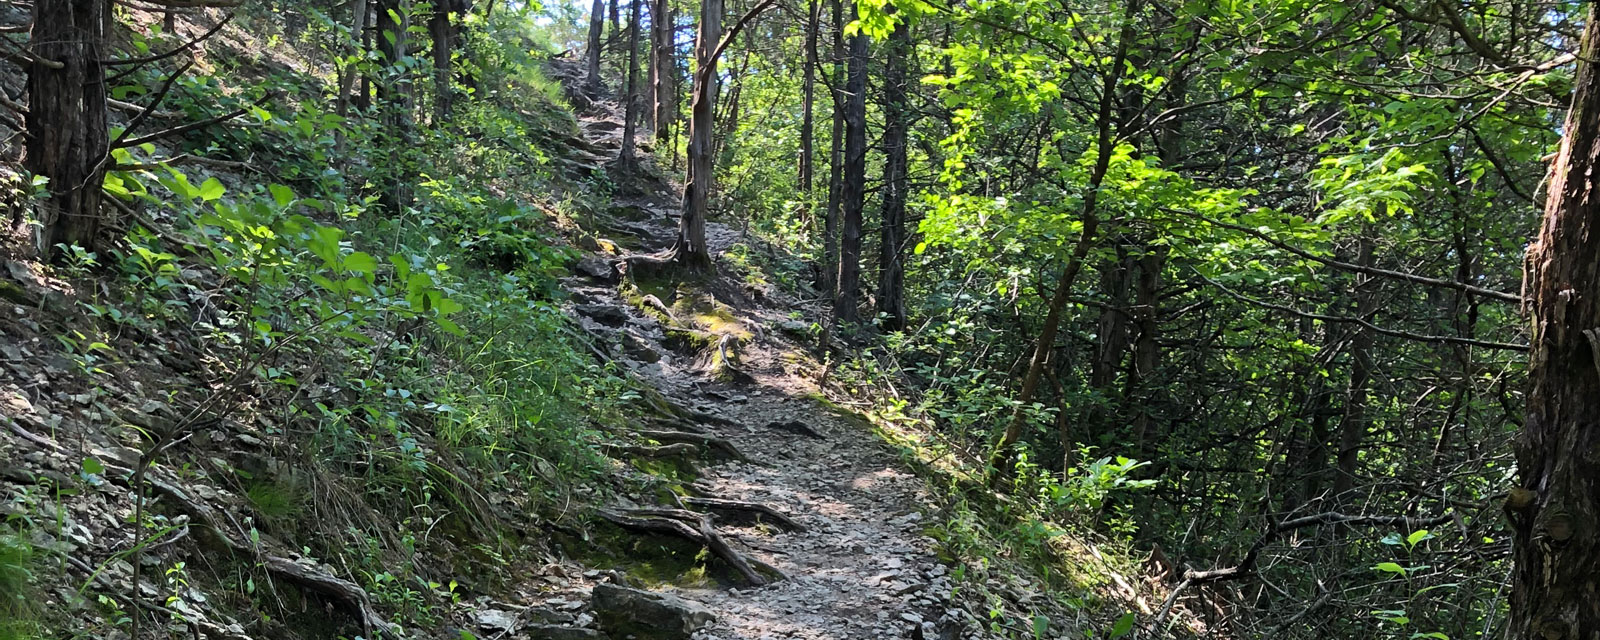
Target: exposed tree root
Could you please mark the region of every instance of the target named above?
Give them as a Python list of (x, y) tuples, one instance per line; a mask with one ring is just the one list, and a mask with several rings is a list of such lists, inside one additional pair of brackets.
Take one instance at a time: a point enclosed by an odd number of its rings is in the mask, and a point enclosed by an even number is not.
[(680, 442), (661, 446), (653, 446), (618, 444), (610, 445), (606, 448), (612, 452), (639, 457), (650, 458), (681, 457), (697, 457), (702, 451), (701, 447), (691, 442)]
[(738, 517), (747, 522), (769, 521), (785, 531), (804, 531), (805, 527), (772, 507), (764, 504), (719, 498), (703, 497), (683, 497), (680, 501), (687, 506), (698, 507), (721, 515)]
[(342, 605), (358, 616), (367, 637), (387, 636), (400, 639), (399, 631), (373, 608), (369, 595), (357, 584), (334, 576), (314, 567), (300, 564), (286, 558), (265, 554), (263, 550), (237, 539), (220, 525), (219, 513), (207, 504), (191, 499), (178, 487), (158, 479), (147, 478), (149, 485), (171, 502), (181, 511), (195, 520), (221, 544), (234, 552), (256, 558), (273, 578), (295, 585), (303, 590), (318, 593)]
[(714, 436), (697, 433), (677, 431), (638, 430), (638, 434), (642, 437), (664, 443), (688, 443), (711, 449), (716, 449), (725, 453), (731, 458), (745, 462), (752, 462), (728, 440)]
[(715, 530), (709, 517), (705, 514), (679, 509), (634, 509), (623, 512), (602, 509), (598, 512), (601, 517), (616, 525), (630, 530), (674, 535), (702, 545), (733, 568), (752, 586), (763, 586), (772, 581), (752, 567), (751, 561), (778, 580), (787, 578), (782, 572), (759, 560), (748, 558), (733, 549)]

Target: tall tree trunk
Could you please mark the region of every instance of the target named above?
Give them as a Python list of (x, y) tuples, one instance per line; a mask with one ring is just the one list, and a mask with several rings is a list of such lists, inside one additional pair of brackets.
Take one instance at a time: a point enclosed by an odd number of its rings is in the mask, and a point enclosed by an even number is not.
[[(1341, 422), (1336, 471), (1333, 488), (1334, 500), (1348, 504), (1351, 497), (1348, 493), (1354, 488), (1359, 469), (1361, 445), (1371, 425), (1368, 409), (1369, 384), (1372, 372), (1371, 350), (1373, 345), (1373, 335), (1366, 328), (1357, 326), (1350, 341), (1351, 370), (1344, 415)], [(1376, 309), (1377, 299), (1375, 289), (1378, 283), (1375, 276), (1357, 275), (1355, 317), (1368, 319)], [(1358, 245), (1356, 260), (1361, 266), (1371, 268), (1374, 264), (1374, 244), (1367, 229), (1363, 229)]]
[(23, 167), (36, 176), (48, 178), (48, 195), (41, 203), (40, 251), (52, 258), (59, 257), (56, 244), (77, 245), (93, 251), (102, 220), (99, 210), (109, 142), (107, 132), (107, 102), (102, 65), (107, 0), (34, 0), (31, 42), (35, 58), (28, 66), (29, 109), (26, 118), (26, 153)]
[(609, 4), (609, 12), (612, 36), (614, 43), (621, 35), (620, 12), (619, 4), (621, 0), (612, 0)]
[(906, 74), (907, 60), (911, 47), (911, 25), (902, 18), (889, 37), (884, 79), (885, 113), (883, 210), (880, 232), (880, 279), (877, 297), (877, 311), (884, 316), (883, 329), (896, 332), (905, 328), (906, 316), (904, 299), (905, 275), (903, 252), (907, 237), (906, 220), (908, 157), (908, 134), (910, 115), (907, 99)]
[(829, 164), (830, 173), (828, 199), (824, 215), (823, 265), (819, 271), (818, 289), (831, 300), (837, 295), (839, 259), (839, 232), (842, 159), (843, 153), (845, 98), (843, 87), (846, 55), (843, 28), (843, 0), (831, 0), (831, 12), (833, 20), (832, 129)]
[[(1137, 12), (1137, 3), (1132, 3), (1126, 10), (1116, 49), (1109, 66), (1105, 70), (1096, 117), (1096, 157), (1083, 198), (1080, 235), (1058, 281), (1048, 306), (1044, 324), (1037, 339), (1027, 372), (1024, 376), (1013, 415), (996, 448), (996, 452), (1006, 461), (1000, 464), (1001, 470), (1009, 464), (1009, 448), (1019, 440), (1028, 422), (1029, 412), (1046, 363), (1053, 348), (1061, 317), (1078, 274), (1096, 239), (1099, 223), (1097, 206), (1099, 194), (1116, 141), (1113, 135), (1117, 90), (1123, 75), (1129, 46), (1134, 35), (1133, 17)], [(997, 481), (1006, 474), (998, 473), (991, 477)]]
[(439, 127), (450, 120), (454, 95), (452, 65), (453, 54), (458, 45), (458, 23), (462, 10), (462, 0), (434, 0), (434, 12), (431, 17), (429, 26), (432, 43), (432, 53), (434, 89), (434, 126)]
[(641, 124), (647, 128), (654, 130), (656, 126), (654, 108), (656, 93), (657, 65), (655, 59), (654, 44), (659, 23), (662, 18), (658, 13), (658, 7), (656, 2), (652, 1), (644, 8), (649, 16), (650, 30), (646, 46), (651, 47), (645, 53), (645, 68), (646, 74), (644, 82), (640, 89), (641, 119)]
[[(866, 143), (866, 74), (868, 41), (865, 34), (859, 32), (850, 38), (844, 117), (845, 137), (843, 165), (841, 169), (840, 200), (841, 217), (838, 288), (833, 310), (835, 323), (853, 323), (859, 320), (861, 238), (865, 195)], [(850, 21), (857, 19), (856, 3), (849, 6)]]
[[(351, 62), (342, 69), (336, 103), (335, 112), (342, 117), (347, 117), (351, 98), (350, 93), (355, 88), (357, 77), (360, 72), (359, 63)], [(362, 49), (370, 11), (367, 0), (351, 0), (352, 42), (357, 51), (347, 51), (347, 54), (359, 54)]]
[[(1107, 416), (1122, 404), (1114, 397), (1117, 393), (1114, 383), (1122, 366), (1129, 345), (1127, 325), (1130, 311), (1128, 302), (1136, 259), (1129, 254), (1127, 243), (1118, 242), (1115, 248), (1115, 256), (1105, 260), (1100, 268), (1100, 290), (1107, 306), (1101, 307), (1096, 325), (1094, 353), (1090, 365), (1088, 384), (1090, 390), (1099, 397), (1083, 410), (1081, 428), (1089, 438), (1107, 429)], [(1070, 456), (1076, 443), (1065, 439), (1068, 434), (1063, 434), (1062, 446)]]
[(588, 38), (586, 52), (586, 64), (585, 95), (592, 100), (598, 98), (603, 90), (600, 67), (603, 31), (606, 5), (605, 0), (594, 0), (591, 10)]
[(818, 37), (820, 4), (819, 0), (809, 0), (806, 28), (805, 57), (802, 86), (802, 119), (800, 137), (798, 180), (802, 193), (809, 194), (812, 188), (813, 172), (814, 99), (816, 67), (818, 63)]
[(1595, 594), (1600, 591), (1600, 401), (1600, 282), (1600, 165), (1600, 68), (1593, 62), (1600, 53), (1600, 5), (1590, 1), (1574, 79), (1575, 94), (1563, 131), (1565, 135), (1550, 174), (1548, 198), (1540, 231), (1529, 250), (1524, 290), (1533, 321), (1526, 422), (1516, 448), (1518, 486), (1510, 492), (1505, 504), (1512, 528), (1515, 566), (1508, 637), (1517, 640), (1579, 640), (1600, 636), (1600, 613)]
[(1143, 256), (1139, 259), (1137, 277), (1134, 282), (1134, 297), (1132, 315), (1137, 332), (1133, 348), (1134, 354), (1124, 393), (1125, 405), (1131, 414), (1135, 445), (1139, 451), (1148, 453), (1149, 443), (1161, 434), (1152, 434), (1153, 418), (1153, 406), (1150, 382), (1160, 357), (1159, 334), (1159, 296), (1167, 255), (1167, 247), (1146, 245)]
[(408, 9), (406, 0), (378, 0), (376, 7), (379, 51), (385, 66), (384, 82), (379, 83), (381, 105), (386, 132), (390, 136), (391, 154), (399, 160), (387, 167), (387, 173), (380, 194), (380, 204), (389, 215), (396, 215), (410, 206), (412, 200), (409, 151), (414, 145), (411, 98), (401, 61), (408, 47)]
[(706, 269), (712, 265), (712, 258), (705, 240), (705, 222), (714, 169), (713, 154), (714, 111), (717, 93), (716, 50), (722, 34), (723, 0), (702, 0), (700, 21), (695, 50), (697, 66), (692, 80), (687, 170), (678, 238), (674, 251), (675, 260), (689, 269)]
[(664, 150), (668, 153), (673, 153), (670, 147), (671, 137), (670, 129), (678, 109), (676, 99), (677, 95), (675, 53), (674, 16), (667, 0), (656, 0), (652, 16), (653, 28), (652, 65), (655, 70), (653, 94), (653, 121), (658, 150)]
[(625, 119), (622, 143), (619, 153), (619, 167), (624, 175), (633, 173), (636, 167), (635, 144), (636, 124), (639, 118), (638, 71), (639, 36), (642, 0), (633, 0), (630, 4), (630, 18), (628, 30), (628, 48), (625, 96), (626, 106), (624, 111)]

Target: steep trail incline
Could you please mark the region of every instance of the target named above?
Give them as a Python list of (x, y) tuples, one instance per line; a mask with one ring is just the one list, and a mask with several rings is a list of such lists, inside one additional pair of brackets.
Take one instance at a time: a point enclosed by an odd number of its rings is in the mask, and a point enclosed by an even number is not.
[[(591, 274), (566, 281), (580, 322), (597, 343), (614, 345), (607, 354), (675, 403), (719, 418), (697, 426), (736, 445), (750, 461), (728, 461), (702, 467), (696, 487), (718, 497), (764, 504), (785, 513), (805, 528), (787, 533), (766, 525), (740, 527), (720, 522), (723, 535), (735, 549), (782, 571), (788, 577), (765, 586), (744, 588), (667, 588), (681, 597), (706, 604), (719, 618), (695, 637), (721, 640), (783, 638), (818, 640), (979, 637), (958, 603), (951, 603), (952, 577), (931, 551), (933, 540), (924, 536), (923, 512), (929, 508), (922, 481), (903, 468), (865, 422), (840, 416), (816, 399), (817, 362), (794, 340), (823, 317), (820, 310), (771, 287), (755, 293), (726, 274), (728, 266), (719, 259), (719, 276), (684, 283), (667, 276), (672, 291), (641, 304), (645, 285), (615, 284), (600, 265), (618, 261), (615, 253), (600, 250), (587, 258)], [(599, 246), (618, 245), (649, 251), (669, 245), (677, 229), (676, 196), (668, 183), (656, 179), (639, 195), (619, 199), (611, 209), (637, 214), (603, 222)], [(716, 347), (674, 350), (669, 335), (685, 305), (685, 299), (713, 309), (717, 321), (711, 340), (730, 335), (737, 345), (732, 382), (717, 381), (707, 363)], [(619, 145), (620, 119), (614, 104), (598, 103), (582, 119), (582, 130), (593, 145), (612, 153)], [(710, 221), (707, 242), (720, 254), (742, 238), (736, 230)]]

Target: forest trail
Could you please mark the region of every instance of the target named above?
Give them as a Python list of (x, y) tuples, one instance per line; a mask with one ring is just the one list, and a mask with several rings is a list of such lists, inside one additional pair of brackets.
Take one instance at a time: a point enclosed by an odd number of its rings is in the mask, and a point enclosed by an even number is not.
[[(717, 497), (766, 504), (796, 520), (805, 530), (785, 533), (769, 526), (718, 525), (734, 549), (783, 571), (787, 578), (759, 587), (673, 589), (679, 596), (704, 603), (719, 617), (696, 638), (731, 640), (787, 638), (822, 640), (979, 637), (962, 631), (961, 612), (951, 604), (952, 577), (931, 551), (933, 540), (922, 535), (927, 500), (921, 480), (905, 469), (864, 421), (844, 419), (817, 399), (816, 361), (790, 338), (816, 321), (826, 321), (819, 310), (772, 287), (754, 296), (723, 273), (693, 292), (679, 284), (677, 297), (709, 296), (738, 340), (736, 382), (720, 382), (708, 375), (705, 358), (674, 352), (659, 320), (629, 303), (621, 289), (580, 277), (566, 280), (578, 318), (590, 335), (627, 346), (612, 351), (614, 359), (677, 404), (725, 419), (698, 425), (734, 444), (750, 461), (731, 460), (702, 467), (698, 487)], [(611, 240), (648, 251), (670, 245), (677, 229), (677, 196), (666, 183), (643, 194), (616, 200), (613, 210), (647, 211), (643, 219), (610, 223)], [(610, 154), (620, 141), (621, 118), (614, 103), (600, 103), (579, 119), (589, 142)], [(718, 255), (742, 239), (739, 231), (712, 221), (707, 230), (710, 245)], [(615, 255), (591, 254), (590, 259), (615, 260)]]

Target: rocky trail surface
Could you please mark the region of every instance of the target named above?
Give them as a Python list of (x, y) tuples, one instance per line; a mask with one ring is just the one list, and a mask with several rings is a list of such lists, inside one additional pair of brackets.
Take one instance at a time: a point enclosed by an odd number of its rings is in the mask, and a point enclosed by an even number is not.
[[(678, 283), (669, 301), (620, 281), (617, 269), (627, 270), (612, 245), (652, 251), (670, 245), (677, 228), (677, 199), (667, 182), (657, 179), (641, 194), (618, 199), (612, 211), (634, 214), (601, 224), (609, 233), (566, 285), (574, 300), (573, 311), (601, 351), (693, 416), (678, 425), (724, 441), (739, 453), (700, 467), (694, 491), (719, 499), (764, 506), (785, 516), (796, 526), (774, 526), (780, 518), (718, 518), (716, 525), (726, 543), (770, 579), (775, 572), (783, 577), (761, 585), (663, 587), (692, 608), (702, 604), (711, 616), (689, 616), (694, 638), (732, 640), (978, 637), (971, 617), (952, 599), (952, 577), (931, 551), (934, 541), (923, 535), (928, 504), (922, 482), (903, 467), (865, 422), (841, 416), (817, 399), (818, 364), (800, 344), (823, 312), (772, 287), (752, 289), (723, 274), (693, 287)], [(620, 117), (614, 106), (596, 102), (581, 121), (588, 142), (607, 153), (617, 148)], [(689, 325), (683, 300), (699, 300), (718, 317), (707, 345), (687, 348), (673, 339), (676, 326)], [(724, 224), (709, 222), (708, 243), (719, 253), (748, 238)], [(596, 593), (594, 606), (605, 630), (602, 598)], [(647, 511), (661, 506), (622, 505)]]

